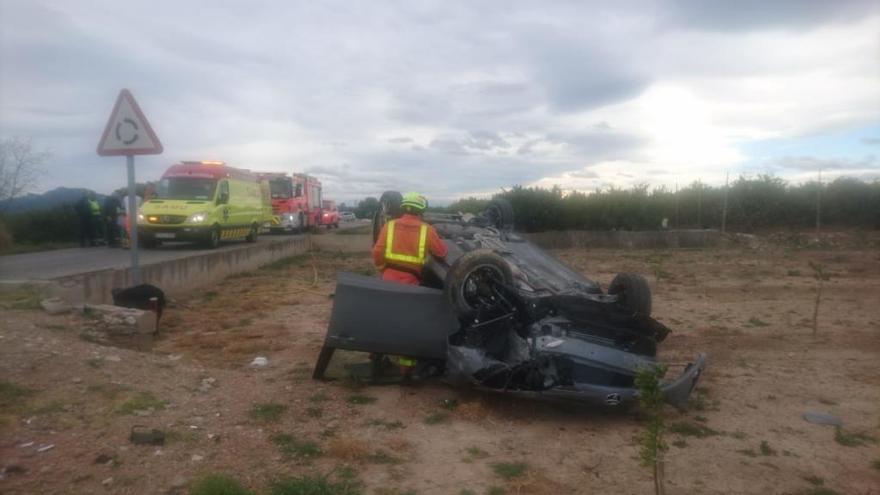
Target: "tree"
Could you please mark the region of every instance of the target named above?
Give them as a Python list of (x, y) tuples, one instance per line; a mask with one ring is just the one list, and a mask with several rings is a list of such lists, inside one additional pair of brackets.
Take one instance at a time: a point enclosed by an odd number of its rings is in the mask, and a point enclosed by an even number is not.
[(358, 218), (372, 218), (373, 214), (378, 210), (379, 205), (379, 201), (374, 197), (368, 197), (361, 201), (360, 201), (355, 209), (355, 213)]
[(8, 205), (10, 201), (36, 185), (40, 177), (44, 172), (43, 167), (52, 154), (47, 150), (41, 151), (34, 151), (30, 139), (15, 137), (0, 140), (0, 204)]

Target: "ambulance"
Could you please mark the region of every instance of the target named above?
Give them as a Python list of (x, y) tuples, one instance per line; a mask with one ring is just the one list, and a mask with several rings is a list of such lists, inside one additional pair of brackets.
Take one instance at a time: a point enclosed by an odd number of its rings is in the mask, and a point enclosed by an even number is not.
[(259, 234), (271, 221), (271, 205), (268, 182), (247, 170), (230, 167), (221, 161), (184, 161), (169, 168), (156, 185), (154, 193), (143, 205), (138, 217), (138, 234), (141, 244), (146, 247), (155, 247), (166, 241), (196, 242), (210, 248), (216, 248), (222, 241), (237, 240), (256, 242)]

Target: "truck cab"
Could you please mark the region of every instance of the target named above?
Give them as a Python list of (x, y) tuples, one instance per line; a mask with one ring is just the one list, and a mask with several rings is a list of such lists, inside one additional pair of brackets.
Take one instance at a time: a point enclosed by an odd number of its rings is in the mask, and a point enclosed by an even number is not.
[(211, 248), (217, 247), (222, 240), (246, 240), (254, 243), (267, 220), (269, 207), (268, 186), (261, 184), (259, 177), (246, 170), (230, 167), (219, 161), (185, 161), (169, 167), (155, 187), (154, 195), (144, 204), (138, 217), (138, 235), (144, 247), (154, 247), (166, 241), (197, 242)]
[(273, 213), (273, 217), (270, 228), (274, 232), (284, 232), (289, 233), (298, 232), (320, 224), (321, 200), (321, 183), (315, 178), (306, 174), (264, 173), (259, 175), (268, 182)]

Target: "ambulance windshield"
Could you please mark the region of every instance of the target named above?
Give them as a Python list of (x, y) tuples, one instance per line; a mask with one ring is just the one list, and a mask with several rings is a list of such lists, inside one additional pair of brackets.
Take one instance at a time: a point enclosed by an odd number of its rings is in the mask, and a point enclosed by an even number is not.
[(213, 200), (217, 179), (209, 178), (179, 177), (171, 177), (169, 178), (164, 178), (157, 184), (156, 191), (156, 199), (187, 200), (202, 200), (206, 201)]

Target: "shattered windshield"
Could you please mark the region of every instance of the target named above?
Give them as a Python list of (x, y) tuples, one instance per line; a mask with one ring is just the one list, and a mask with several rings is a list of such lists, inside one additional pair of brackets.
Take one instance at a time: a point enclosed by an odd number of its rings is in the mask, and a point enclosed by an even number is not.
[(213, 199), (217, 180), (206, 178), (176, 177), (162, 179), (158, 184), (156, 188), (156, 199), (210, 200)]

